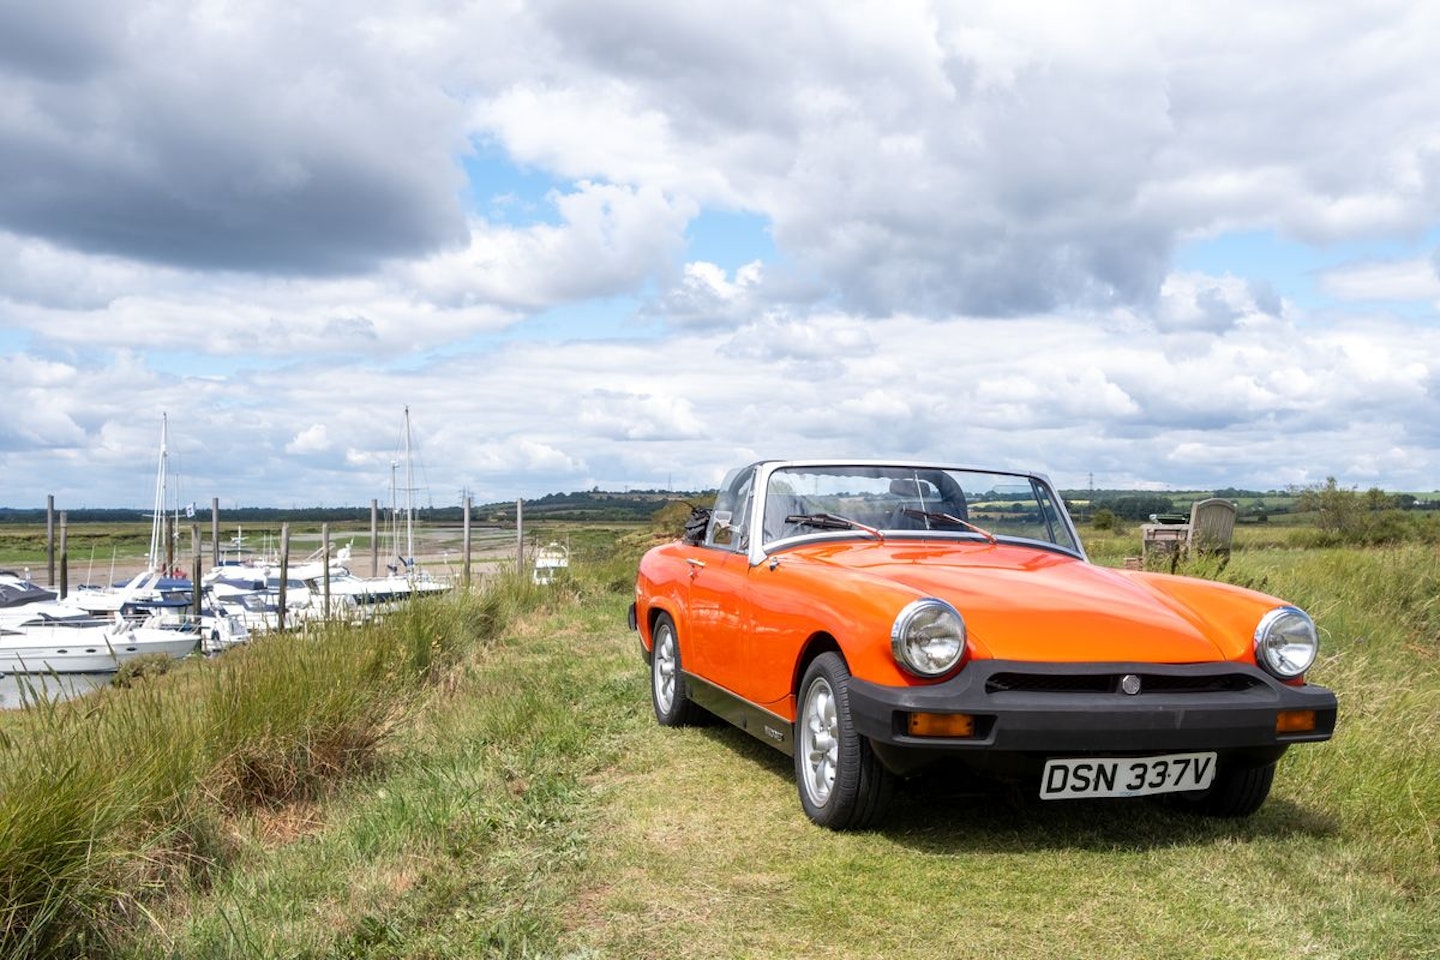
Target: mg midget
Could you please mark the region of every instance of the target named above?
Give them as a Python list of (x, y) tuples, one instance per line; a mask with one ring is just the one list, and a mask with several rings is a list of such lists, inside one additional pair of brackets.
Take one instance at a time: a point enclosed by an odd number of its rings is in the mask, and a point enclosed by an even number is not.
[(648, 664), (653, 711), (659, 724), (674, 727), (717, 715), (792, 757), (800, 804), (813, 822), (834, 829), (865, 828), (880, 820), (899, 781), (938, 764), (959, 764), (980, 775), (1020, 785), (1043, 800), (1155, 796), (1205, 815), (1246, 816), (1260, 808), (1271, 790), (1277, 761), (1292, 744), (1327, 740), (1333, 733), (1338, 705), (1330, 690), (1305, 682), (1319, 647), (1316, 627), (1304, 610), (1253, 590), (1199, 578), (1109, 568), (1090, 563), (1061, 497), (1042, 474), (918, 463), (818, 460), (759, 462), (730, 472), (707, 513), (700, 511), (681, 540), (651, 549), (640, 561), (630, 619)]

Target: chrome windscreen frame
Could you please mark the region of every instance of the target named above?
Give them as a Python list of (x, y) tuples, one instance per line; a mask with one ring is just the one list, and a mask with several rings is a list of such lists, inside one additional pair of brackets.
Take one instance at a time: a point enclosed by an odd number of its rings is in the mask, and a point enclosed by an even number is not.
[[(906, 469), (959, 471), (1011, 477), (1037, 484), (1050, 497), (1055, 519), (1062, 525), (1074, 547), (1073, 551), (1063, 544), (1002, 535), (997, 536), (1000, 541), (1056, 551), (1088, 561), (1081, 539), (1060, 495), (1045, 474), (924, 461), (845, 459), (762, 461), (751, 465), (756, 471), (749, 508), (748, 526), (751, 533), (746, 550), (748, 562), (752, 567), (763, 563), (770, 555), (797, 543), (865, 536), (863, 531), (840, 531), (818, 530), (813, 534), (764, 542), (763, 529), (765, 505), (773, 474), (783, 470), (814, 468), (860, 467), (867, 468), (901, 467)], [(973, 536), (962, 535), (968, 542)]]

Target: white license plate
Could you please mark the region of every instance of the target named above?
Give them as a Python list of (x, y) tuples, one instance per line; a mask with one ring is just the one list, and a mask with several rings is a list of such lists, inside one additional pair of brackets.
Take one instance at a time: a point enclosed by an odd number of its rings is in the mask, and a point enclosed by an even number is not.
[(1216, 770), (1216, 754), (1211, 752), (1129, 758), (1086, 758), (1052, 759), (1045, 764), (1039, 796), (1043, 799), (1061, 799), (1141, 796), (1204, 789), (1212, 784)]

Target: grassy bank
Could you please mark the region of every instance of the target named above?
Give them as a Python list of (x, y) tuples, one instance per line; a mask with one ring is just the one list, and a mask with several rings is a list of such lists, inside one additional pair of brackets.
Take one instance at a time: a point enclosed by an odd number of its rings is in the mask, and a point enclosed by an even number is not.
[[(111, 752), (84, 780), (93, 791), (146, 797), (113, 814), (115, 859), (57, 909), (88, 903), (91, 919), (76, 929), (94, 956), (165, 957), (930, 957), (1397, 958), (1440, 956), (1440, 754), (1440, 649), (1433, 546), (1384, 550), (1239, 549), (1224, 569), (1196, 570), (1282, 594), (1312, 609), (1326, 637), (1315, 679), (1340, 693), (1341, 727), (1332, 743), (1295, 749), (1283, 760), (1271, 802), (1243, 823), (1195, 820), (1147, 803), (1042, 803), (995, 792), (966, 793), (940, 778), (910, 784), (890, 821), (872, 833), (839, 836), (812, 827), (799, 810), (787, 759), (728, 726), (660, 730), (651, 718), (644, 669), (623, 618), (631, 584), (624, 549), (558, 591), (525, 596), (479, 617), (467, 603), (397, 626), (372, 657), (352, 650), (326, 671), (330, 684), (389, 691), (354, 727), (314, 720), (311, 743), (340, 743), (293, 767), (247, 761), (246, 745), (266, 742), (263, 724), (222, 736), (213, 706), (187, 720), (195, 786), (145, 751)], [(156, 710), (173, 685), (195, 685), (186, 703), (222, 703), (244, 691), (199, 673), (128, 691), (128, 706), (85, 707), (64, 723), (78, 729), (114, 709), (112, 724)], [(272, 691), (271, 699), (327, 700), (319, 680), (298, 696)], [(33, 750), (8, 723), (6, 754)], [(306, 756), (293, 742), (265, 756)], [(305, 675), (293, 660), (276, 673)]]
[(443, 680), (459, 660), (496, 636), (515, 601), (501, 589), (485, 597), (445, 604), (419, 604), (375, 627), (357, 631), (340, 626), (262, 640), (211, 662), (186, 662), (160, 676), (133, 678), (127, 688), (107, 688), (73, 702), (43, 703), (0, 719), (0, 956), (112, 956), (133, 939), (155, 932), (155, 914), (181, 893), (206, 889), (244, 861), (235, 826), (252, 818), (323, 804), (338, 785), (375, 774), (384, 764), (383, 744), (427, 690)]

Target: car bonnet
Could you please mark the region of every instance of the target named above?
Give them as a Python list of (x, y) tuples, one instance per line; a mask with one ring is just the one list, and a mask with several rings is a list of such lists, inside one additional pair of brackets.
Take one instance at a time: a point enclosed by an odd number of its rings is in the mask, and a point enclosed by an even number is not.
[(1071, 662), (1146, 662), (1185, 663), (1246, 659), (1252, 643), (1251, 633), (1239, 624), (1254, 624), (1268, 606), (1263, 598), (1217, 584), (1207, 584), (1206, 607), (1223, 607), (1223, 617), (1201, 612), (1155, 585), (1152, 578), (1101, 567), (1059, 552), (1017, 545), (902, 543), (893, 542), (832, 544), (799, 551), (815, 562), (847, 568), (858, 576), (905, 584), (922, 595), (938, 597), (952, 603), (964, 618), (974, 655), (1000, 659)]

